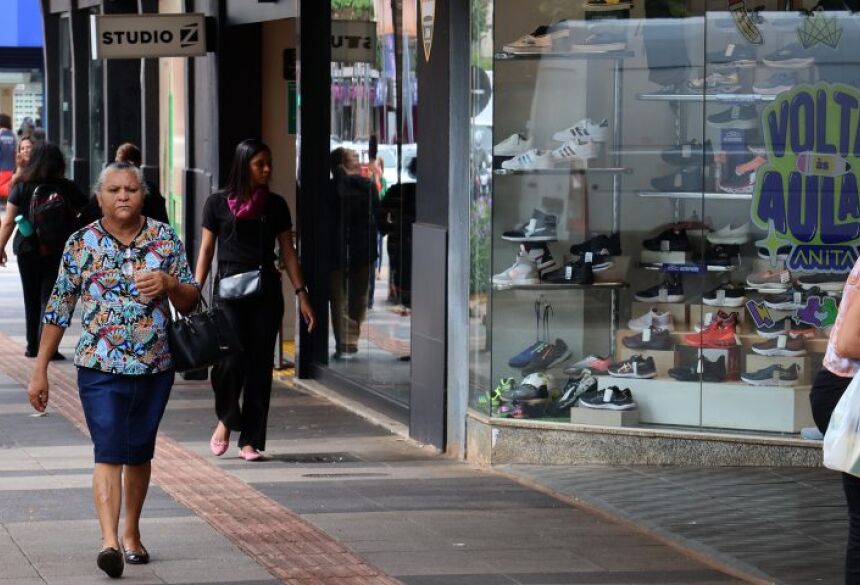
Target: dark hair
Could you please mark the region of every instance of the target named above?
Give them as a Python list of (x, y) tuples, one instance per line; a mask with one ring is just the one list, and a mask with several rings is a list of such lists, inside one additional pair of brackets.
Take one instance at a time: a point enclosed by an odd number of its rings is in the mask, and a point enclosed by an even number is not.
[(32, 148), (28, 165), (22, 170), (21, 183), (34, 182), (38, 183), (63, 178), (65, 174), (65, 160), (62, 152), (56, 144), (48, 142), (35, 142)]
[(11, 129), (12, 125), (12, 121), (10, 116), (8, 114), (0, 113), (0, 128)]
[(261, 152), (267, 152), (271, 154), (270, 148), (264, 143), (257, 139), (247, 139), (240, 142), (236, 147), (233, 158), (224, 188), (228, 196), (234, 196), (240, 199), (245, 199), (251, 196), (251, 181), (249, 168), (251, 159)]
[(338, 147), (330, 152), (329, 161), (330, 172), (334, 175), (342, 164), (343, 166), (346, 149), (342, 147)]
[(138, 167), (140, 167), (142, 163), (142, 157), (140, 149), (133, 143), (128, 142), (120, 145), (117, 149), (115, 157), (116, 161), (121, 162), (128, 162), (133, 164)]

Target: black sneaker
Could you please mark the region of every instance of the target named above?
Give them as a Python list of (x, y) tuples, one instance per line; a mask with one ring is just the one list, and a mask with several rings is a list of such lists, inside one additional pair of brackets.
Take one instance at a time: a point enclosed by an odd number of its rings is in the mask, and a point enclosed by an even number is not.
[(576, 255), (590, 252), (607, 256), (619, 256), (622, 254), (620, 240), (620, 233), (616, 232), (608, 236), (600, 234), (579, 244), (570, 245), (570, 253)]
[(625, 347), (633, 349), (671, 350), (674, 344), (671, 335), (668, 330), (655, 327), (652, 326), (640, 333), (622, 338), (622, 342)]
[(644, 358), (640, 355), (634, 355), (629, 359), (609, 367), (609, 374), (614, 377), (631, 378), (643, 379), (656, 377), (656, 367), (653, 357)]
[(633, 401), (631, 390), (627, 389), (620, 389), (616, 386), (610, 386), (603, 390), (597, 390), (589, 392), (580, 397), (579, 402), (581, 406), (588, 408), (621, 411), (635, 409), (637, 404)]
[(730, 266), (733, 258), (736, 258), (739, 254), (739, 247), (731, 245), (713, 245), (708, 247), (705, 256), (705, 262), (707, 265), (720, 266)]
[(768, 339), (776, 337), (783, 334), (790, 334), (794, 336), (801, 336), (810, 337), (815, 335), (815, 327), (804, 323), (796, 323), (790, 315), (780, 320), (775, 321), (773, 325), (769, 327), (765, 327), (757, 328), (757, 334)]
[(656, 236), (643, 241), (643, 245), (644, 249), (651, 251), (659, 252), (690, 251), (690, 244), (685, 230), (681, 229), (669, 228)]
[(529, 257), (535, 262), (539, 275), (543, 275), (559, 268), (561, 264), (555, 260), (546, 242), (525, 242), (520, 245), (520, 253)]
[(533, 404), (545, 404), (549, 398), (549, 393), (546, 385), (536, 386), (524, 383), (518, 386), (504, 396), (502, 400), (506, 402)]
[(747, 384), (761, 386), (793, 386), (798, 383), (799, 375), (799, 367), (796, 363), (788, 367), (777, 364), (772, 365), (753, 372), (747, 372), (741, 375), (741, 380)]
[(562, 392), (561, 396), (555, 404), (555, 408), (556, 412), (567, 410), (576, 405), (581, 396), (588, 392), (596, 390), (598, 385), (597, 380), (591, 376), (587, 376), (578, 380), (571, 378), (568, 381)]
[(673, 303), (683, 302), (685, 297), (681, 280), (668, 280), (662, 283), (641, 291), (636, 292), (634, 296), (635, 300), (642, 302), (650, 302)]
[(820, 273), (818, 274), (812, 274), (802, 275), (798, 277), (797, 281), (800, 287), (804, 289), (809, 289), (816, 287), (824, 291), (835, 292), (841, 292), (848, 277), (848, 273), (840, 274)]
[(565, 342), (561, 339), (556, 339), (554, 343), (546, 345), (543, 350), (535, 354), (531, 361), (523, 367), (523, 374), (525, 375), (549, 369), (564, 362), (572, 356), (571, 352)]
[(567, 284), (590, 285), (594, 283), (592, 264), (576, 261), (565, 264), (561, 269), (551, 272), (544, 277), (545, 282), (553, 284)]
[(757, 127), (759, 120), (755, 105), (733, 105), (726, 110), (708, 116), (707, 121), (711, 126), (741, 129), (753, 129)]
[(708, 306), (723, 307), (742, 307), (746, 301), (746, 292), (744, 286), (731, 283), (725, 283), (703, 294), (703, 303)]
[(535, 209), (532, 214), (531, 218), (516, 228), (503, 233), (502, 239), (510, 241), (521, 242), (544, 242), (557, 240), (557, 216)]
[(817, 287), (813, 287), (806, 290), (797, 285), (779, 294), (769, 295), (765, 297), (763, 302), (769, 309), (785, 311), (795, 311), (805, 307), (810, 296), (823, 296), (822, 291)]
[(702, 371), (700, 374), (695, 367), (685, 367), (671, 368), (668, 373), (674, 379), (680, 381), (688, 381), (697, 382), (701, 381), (708, 382), (725, 382), (726, 377), (725, 357), (723, 355), (714, 362), (702, 356), (700, 362)]

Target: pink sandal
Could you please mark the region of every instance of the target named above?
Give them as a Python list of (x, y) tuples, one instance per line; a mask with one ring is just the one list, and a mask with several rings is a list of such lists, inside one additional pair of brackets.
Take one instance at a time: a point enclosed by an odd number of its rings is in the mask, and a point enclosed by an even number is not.
[(215, 456), (219, 456), (223, 455), (226, 451), (229, 445), (229, 441), (224, 441), (216, 440), (213, 436), (210, 440), (210, 450)]
[(251, 452), (246, 452), (241, 449), (239, 451), (239, 456), (246, 461), (257, 461), (263, 459), (263, 455), (259, 451), (255, 450)]

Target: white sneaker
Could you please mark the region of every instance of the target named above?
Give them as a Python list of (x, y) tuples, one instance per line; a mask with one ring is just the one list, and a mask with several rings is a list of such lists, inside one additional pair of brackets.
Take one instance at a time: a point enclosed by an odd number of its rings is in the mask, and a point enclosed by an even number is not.
[(569, 162), (579, 160), (589, 160), (597, 157), (599, 148), (595, 142), (581, 142), (577, 140), (571, 140), (566, 142), (561, 146), (552, 152), (552, 156), (558, 163)]
[(554, 42), (568, 38), (570, 34), (570, 29), (562, 24), (564, 21), (550, 25), (542, 25), (537, 28), (531, 33), (520, 37), (516, 40), (503, 46), (503, 51), (510, 54), (525, 54), (544, 53), (552, 51)]
[(540, 280), (537, 267), (534, 260), (527, 255), (520, 254), (510, 268), (492, 277), (492, 285), (499, 287), (508, 287), (518, 285), (535, 285), (540, 283)]
[(558, 131), (553, 134), (553, 139), (560, 142), (566, 142), (572, 140), (578, 140), (584, 142), (606, 142), (608, 138), (608, 132), (609, 124), (606, 118), (597, 122), (589, 118), (581, 120), (571, 127)]
[(632, 319), (627, 323), (630, 329), (636, 331), (643, 331), (653, 326), (660, 329), (673, 330), (674, 326), (672, 314), (668, 312), (660, 313), (653, 307), (649, 312), (637, 318)]
[(733, 228), (730, 223), (715, 231), (708, 233), (706, 237), (709, 242), (713, 244), (732, 245), (741, 245), (751, 240), (751, 227), (749, 222)]
[(531, 149), (518, 155), (511, 159), (502, 162), (501, 168), (508, 170), (523, 170), (550, 169), (554, 168), (554, 159), (551, 151), (547, 151), (536, 149)]
[(499, 156), (516, 156), (532, 148), (533, 139), (527, 138), (519, 133), (514, 133), (494, 146), (493, 151), (494, 155)]

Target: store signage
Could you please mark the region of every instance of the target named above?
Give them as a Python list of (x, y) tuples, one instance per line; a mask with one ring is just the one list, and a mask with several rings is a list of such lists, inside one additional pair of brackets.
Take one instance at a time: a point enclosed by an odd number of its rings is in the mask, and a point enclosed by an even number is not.
[(421, 0), (421, 27), (425, 59), (429, 63), (432, 46), (433, 35), (435, 26), (435, 14), (436, 0)]
[(337, 20), (331, 22), (331, 61), (343, 63), (375, 63), (377, 58), (376, 51), (376, 23), (369, 21), (355, 21)]
[(798, 321), (821, 328), (832, 326), (835, 322), (838, 311), (838, 307), (835, 298), (830, 296), (821, 297), (817, 296), (813, 296), (808, 298), (806, 306), (796, 312), (796, 317)]
[(170, 14), (138, 15), (126, 14), (94, 15), (90, 16), (92, 53), (94, 59), (131, 58), (182, 57), (202, 56), (206, 54), (205, 15), (196, 13), (190, 14)]
[(857, 260), (860, 241), (860, 197), (857, 173), (860, 169), (860, 90), (850, 86), (823, 82), (814, 85), (804, 84), (782, 94), (763, 110), (762, 130), (765, 142), (767, 161), (757, 172), (751, 215), (752, 222), (769, 234), (755, 244), (767, 250), (775, 266), (779, 247), (791, 246), (787, 264), (788, 270), (807, 272), (848, 272)]

